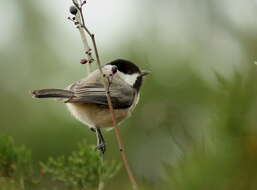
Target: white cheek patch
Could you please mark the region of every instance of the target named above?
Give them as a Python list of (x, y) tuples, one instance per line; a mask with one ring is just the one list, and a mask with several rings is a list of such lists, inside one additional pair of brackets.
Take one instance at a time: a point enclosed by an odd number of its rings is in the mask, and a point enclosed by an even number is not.
[(140, 75), (138, 73), (132, 74), (125, 74), (119, 71), (118, 72), (119, 76), (126, 82), (130, 85), (133, 86), (135, 83), (137, 79), (137, 77)]

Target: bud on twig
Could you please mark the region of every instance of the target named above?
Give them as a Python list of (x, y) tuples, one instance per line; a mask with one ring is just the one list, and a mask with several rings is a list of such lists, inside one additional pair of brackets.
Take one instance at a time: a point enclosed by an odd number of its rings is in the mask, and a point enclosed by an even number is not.
[(70, 9), (69, 9), (71, 14), (76, 15), (78, 12), (77, 8), (75, 6), (71, 6)]
[(89, 62), (88, 61), (87, 59), (81, 59), (80, 62), (81, 64), (85, 64)]

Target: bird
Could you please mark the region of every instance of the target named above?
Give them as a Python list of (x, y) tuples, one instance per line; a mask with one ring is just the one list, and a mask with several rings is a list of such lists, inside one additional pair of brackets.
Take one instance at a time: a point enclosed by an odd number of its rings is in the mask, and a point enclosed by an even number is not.
[(104, 84), (103, 83), (101, 74), (108, 78), (108, 88), (116, 119), (117, 124), (119, 124), (124, 120), (129, 117), (139, 101), (141, 87), (145, 76), (150, 72), (141, 70), (137, 65), (130, 61), (123, 59), (117, 59), (102, 66), (102, 74), (99, 69), (92, 72), (86, 77), (73, 83), (64, 89), (41, 89), (32, 91), (33, 98), (53, 98), (61, 102), (65, 103), (71, 114), (78, 120), (89, 127), (92, 131), (96, 133), (97, 143), (96, 149), (100, 151), (103, 155), (106, 150), (106, 143), (102, 134), (101, 129), (106, 128), (114, 128), (112, 118), (110, 111), (107, 98)]

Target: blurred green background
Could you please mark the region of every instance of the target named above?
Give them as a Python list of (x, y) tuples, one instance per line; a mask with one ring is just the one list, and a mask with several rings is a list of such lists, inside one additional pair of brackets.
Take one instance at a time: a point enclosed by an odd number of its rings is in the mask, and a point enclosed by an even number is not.
[[(196, 1), (182, 0), (135, 0), (125, 1), (111, 0), (107, 1), (89, 0), (85, 12), (87, 25), (95, 33), (102, 62), (107, 62), (117, 58), (125, 58), (137, 63), (140, 67), (151, 71), (151, 75), (145, 80), (142, 90), (141, 99), (133, 115), (120, 126), (130, 164), (141, 186), (147, 189), (187, 189), (192, 190), (207, 189), (257, 189), (257, 66), (253, 64), (257, 59), (257, 0), (200, 0)], [(66, 18), (70, 15), (68, 11), (71, 1), (67, 0), (60, 1), (2, 0), (0, 8), (0, 85), (1, 89), (0, 106), (0, 133), (12, 136), (17, 144), (23, 144), (32, 151), (33, 161), (44, 161), (50, 156), (69, 155), (84, 138), (92, 145), (96, 142), (94, 134), (70, 115), (63, 104), (49, 100), (33, 100), (29, 92), (34, 89), (56, 87), (63, 88), (85, 76), (85, 67), (78, 62), (83, 56), (83, 50), (78, 31)], [(113, 131), (104, 133), (108, 146), (106, 159), (120, 159)], [(107, 189), (130, 189), (126, 174), (123, 169), (116, 178), (108, 185)]]

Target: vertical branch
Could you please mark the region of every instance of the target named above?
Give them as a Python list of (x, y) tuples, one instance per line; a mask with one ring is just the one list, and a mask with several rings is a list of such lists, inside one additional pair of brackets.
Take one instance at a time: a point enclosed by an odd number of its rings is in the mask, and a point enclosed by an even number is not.
[(75, 17), (75, 21), (74, 23), (77, 27), (80, 33), (80, 35), (84, 48), (85, 56), (85, 60), (82, 61), (84, 61), (83, 64), (88, 63), (86, 66), (87, 75), (89, 75), (91, 71), (91, 63), (95, 60), (92, 57), (91, 49), (90, 48), (87, 39), (85, 29), (84, 31), (83, 26), (84, 20), (82, 10), (83, 2), (82, 4), (81, 0), (73, 0), (73, 4), (74, 4), (77, 10), (76, 12), (74, 9)]
[(94, 34), (91, 34), (90, 36), (92, 40), (94, 48), (94, 51), (96, 55), (96, 58), (99, 71), (101, 72), (102, 78), (104, 85), (109, 108), (112, 118), (116, 139), (118, 144), (121, 157), (123, 161), (124, 166), (126, 170), (131, 183), (134, 190), (138, 190), (138, 186), (135, 179), (133, 174), (129, 166), (127, 158), (125, 152), (122, 140), (120, 133), (120, 129), (118, 128), (115, 114), (112, 103), (109, 89), (108, 84), (108, 82), (104, 76), (103, 72), (102, 72), (100, 59), (97, 47)]
[(123, 144), (122, 139), (120, 133), (120, 129), (118, 128), (115, 114), (112, 103), (109, 89), (108, 84), (108, 78), (104, 77), (104, 75), (101, 68), (101, 64), (99, 55), (95, 39), (95, 35), (91, 33), (89, 33), (90, 36), (92, 40), (97, 63), (99, 71), (100, 71), (105, 89), (107, 99), (109, 108), (112, 118), (113, 125), (115, 133), (116, 138), (120, 152), (121, 157), (123, 161), (124, 166), (128, 174), (128, 176), (131, 182), (133, 189), (136, 190), (138, 189), (138, 186), (135, 179), (133, 174), (129, 166), (127, 158), (125, 153)]
[[(78, 25), (79, 30), (83, 30), (84, 31), (80, 33), (82, 34), (83, 32), (83, 37), (81, 34), (82, 42), (83, 40), (87, 42), (85, 34), (85, 32), (89, 35), (91, 39), (93, 44), (93, 48), (95, 53), (97, 65), (101, 75), (102, 80), (105, 90), (108, 103), (108, 105), (112, 119), (114, 130), (120, 153), (124, 166), (127, 172), (128, 176), (133, 188), (133, 190), (138, 190), (138, 186), (133, 174), (129, 166), (127, 158), (125, 152), (119, 128), (118, 128), (115, 114), (112, 103), (109, 89), (109, 85), (111, 85), (108, 76), (105, 76), (102, 71), (100, 59), (96, 43), (95, 36), (94, 34), (89, 31), (85, 24), (84, 16), (82, 11), (82, 7), (85, 3), (85, 1), (83, 1), (79, 0), (80, 4), (79, 5), (78, 0), (72, 0), (74, 5), (75, 5), (79, 12), (79, 17), (76, 16), (76, 21), (77, 19), (79, 27)], [(83, 43), (87, 46), (87, 50), (89, 50), (89, 54), (85, 53), (90, 56), (91, 56), (91, 50), (88, 45), (88, 43)]]
[(104, 184), (101, 180), (98, 186), (98, 190), (103, 190), (104, 188)]
[(101, 171), (99, 173), (100, 177), (99, 175), (99, 181), (97, 190), (104, 190), (105, 184), (103, 178), (102, 180), (102, 175), (100, 175), (104, 172), (102, 171), (104, 166), (104, 161), (103, 156), (99, 156), (101, 157), (98, 159), (100, 159), (101, 167), (100, 166)]

